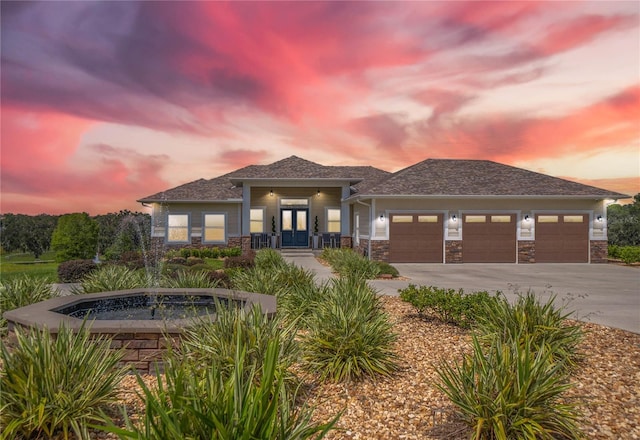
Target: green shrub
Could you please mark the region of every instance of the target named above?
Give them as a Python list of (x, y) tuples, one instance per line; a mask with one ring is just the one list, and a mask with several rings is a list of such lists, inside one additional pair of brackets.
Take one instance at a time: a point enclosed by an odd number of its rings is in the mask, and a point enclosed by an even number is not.
[(58, 280), (62, 283), (76, 283), (80, 281), (89, 274), (98, 269), (98, 265), (92, 260), (86, 259), (84, 260), (71, 260), (60, 263), (57, 270), (58, 276)]
[(7, 330), (7, 325), (6, 320), (1, 316), (4, 312), (46, 300), (59, 295), (59, 290), (51, 288), (50, 280), (43, 278), (38, 278), (25, 275), (16, 277), (0, 282), (0, 336), (4, 335)]
[(395, 278), (399, 276), (399, 273), (397, 269), (393, 266), (388, 263), (384, 262), (377, 261), (376, 263), (378, 266), (379, 271), (379, 275), (381, 275), (385, 274), (390, 275)]
[(268, 340), (262, 359), (256, 363), (248, 353), (250, 346), (241, 337), (237, 337), (229, 363), (231, 370), (228, 374), (220, 374), (216, 365), (195, 366), (193, 362), (182, 362), (179, 357), (173, 358), (166, 367), (164, 377), (158, 374), (157, 389), (150, 389), (140, 378), (139, 383), (142, 389), (146, 407), (141, 423), (135, 424), (128, 420), (126, 431), (111, 425), (108, 430), (117, 433), (121, 439), (177, 439), (181, 438), (225, 440), (246, 439), (301, 440), (309, 438), (322, 439), (336, 422), (338, 417), (326, 424), (313, 424), (312, 419), (312, 410), (304, 405), (300, 410), (295, 408), (296, 394), (289, 391), (285, 384), (286, 371), (280, 361), (281, 346), (279, 338)]
[(173, 277), (164, 277), (162, 283), (163, 287), (174, 288), (214, 288), (218, 287), (218, 282), (210, 277), (206, 271), (198, 271), (186, 270), (178, 270)]
[(226, 258), (224, 266), (226, 268), (238, 268), (245, 269), (250, 268), (254, 266), (254, 257), (253, 253), (248, 255), (238, 256), (231, 256)]
[(582, 330), (580, 326), (567, 324), (566, 320), (570, 317), (571, 312), (565, 312), (564, 307), (555, 307), (555, 295), (543, 304), (539, 301), (534, 292), (529, 291), (525, 294), (516, 293), (518, 297), (513, 305), (503, 295), (499, 297), (479, 315), (477, 325), (478, 331), (482, 341), (491, 341), (496, 338), (508, 343), (523, 345), (527, 340), (533, 353), (543, 350), (550, 352), (549, 357), (554, 361), (561, 362), (569, 366), (574, 366), (579, 358), (577, 348), (582, 339)]
[(176, 256), (169, 258), (166, 260), (166, 264), (173, 265), (187, 265), (187, 259), (183, 257), (179, 256)]
[(242, 255), (242, 251), (240, 247), (228, 247), (230, 248), (226, 248), (220, 249), (220, 257), (224, 258), (231, 257), (237, 257)]
[(608, 245), (608, 257), (616, 259), (620, 258), (620, 251), (622, 247), (623, 246), (615, 245)]
[(89, 439), (87, 424), (106, 421), (102, 411), (107, 405), (116, 401), (116, 389), (125, 372), (116, 366), (122, 358), (123, 352), (110, 350), (110, 340), (104, 337), (92, 338), (83, 326), (78, 332), (62, 327), (55, 338), (46, 330), (16, 330), (16, 345), (9, 351), (4, 343), (0, 343), (3, 368), (0, 374), (0, 407), (0, 424), (3, 428), (0, 439), (27, 438), (70, 438), (71, 433), (82, 439)]
[(121, 266), (108, 264), (101, 267), (84, 278), (80, 287), (71, 289), (74, 294), (89, 293), (134, 289), (149, 286), (149, 281), (144, 273), (140, 271), (135, 271), (124, 266)]
[(465, 356), (461, 364), (452, 366), (443, 361), (437, 369), (441, 382), (437, 385), (452, 401), (461, 417), (472, 429), (472, 439), (577, 439), (582, 438), (576, 422), (580, 416), (576, 405), (562, 402), (561, 396), (570, 387), (566, 371), (562, 363), (551, 362), (552, 350), (534, 350), (530, 338), (516, 336), (523, 341), (520, 345), (496, 337), (489, 345), (484, 345), (474, 335), (472, 355)]
[(640, 246), (623, 246), (619, 252), (619, 258), (626, 264), (631, 264), (636, 262), (640, 262)]
[(389, 376), (397, 369), (396, 356), (393, 347), (396, 338), (387, 314), (383, 311), (378, 295), (368, 286), (366, 280), (351, 277), (333, 280), (324, 293), (322, 300), (317, 302), (315, 311), (308, 319), (309, 330), (302, 335), (303, 359), (306, 368), (319, 374), (322, 380), (328, 379), (336, 382), (356, 380), (366, 377)]
[(320, 256), (331, 265), (332, 269), (342, 277), (354, 276), (366, 279), (375, 279), (380, 272), (380, 267), (378, 263), (367, 259), (359, 255), (351, 249), (343, 248), (325, 248)]
[(141, 269), (145, 268), (146, 264), (144, 256), (142, 252), (136, 251), (126, 251), (121, 254), (118, 259), (118, 263), (125, 266), (130, 269), (134, 270)]
[(419, 314), (432, 316), (443, 322), (453, 324), (465, 328), (471, 327), (484, 312), (486, 308), (491, 308), (491, 304), (495, 302), (496, 298), (485, 291), (480, 291), (465, 295), (463, 290), (448, 289), (431, 286), (416, 286), (411, 284), (406, 288), (399, 291), (401, 299), (413, 305)]
[(257, 251), (254, 259), (256, 268), (260, 269), (269, 270), (276, 270), (281, 268), (287, 264), (283, 257), (282, 257), (280, 253), (272, 249), (266, 248)]

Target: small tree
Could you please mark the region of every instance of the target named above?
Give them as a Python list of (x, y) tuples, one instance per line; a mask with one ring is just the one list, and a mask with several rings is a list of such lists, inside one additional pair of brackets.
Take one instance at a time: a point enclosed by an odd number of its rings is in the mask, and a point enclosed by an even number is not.
[(75, 259), (90, 259), (95, 255), (98, 241), (98, 223), (89, 217), (87, 213), (75, 213), (65, 215), (59, 218), (57, 226), (53, 233), (51, 244), (52, 249), (56, 252), (56, 261), (60, 262)]
[(635, 246), (640, 245), (640, 192), (634, 196), (634, 202), (626, 205), (620, 205), (614, 204), (609, 206), (607, 210), (608, 234), (609, 245), (628, 246)]

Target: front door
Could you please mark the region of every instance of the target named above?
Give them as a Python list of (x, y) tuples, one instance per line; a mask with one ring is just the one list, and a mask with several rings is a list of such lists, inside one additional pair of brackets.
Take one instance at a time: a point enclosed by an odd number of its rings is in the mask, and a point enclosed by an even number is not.
[(290, 208), (281, 209), (281, 247), (309, 247), (308, 219), (308, 209)]

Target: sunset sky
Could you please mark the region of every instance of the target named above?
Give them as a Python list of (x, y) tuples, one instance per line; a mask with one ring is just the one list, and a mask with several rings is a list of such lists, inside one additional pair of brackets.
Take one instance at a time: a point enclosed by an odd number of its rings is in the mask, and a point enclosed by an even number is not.
[(640, 3), (636, 1), (482, 2), (28, 2), (1, 1), (1, 213), (54, 214), (83, 211), (93, 215), (126, 209), (145, 210), (134, 200), (200, 178), (212, 178), (249, 164), (266, 164), (294, 155), (327, 165), (372, 165), (392, 172), (427, 158), (460, 158), (492, 160), (628, 194), (640, 193)]

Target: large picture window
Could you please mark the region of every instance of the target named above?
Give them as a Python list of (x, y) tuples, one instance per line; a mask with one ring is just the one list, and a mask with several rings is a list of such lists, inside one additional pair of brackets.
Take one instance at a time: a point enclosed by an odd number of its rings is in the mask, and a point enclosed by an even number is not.
[(218, 242), (222, 243), (226, 241), (226, 229), (225, 231), (226, 218), (225, 214), (204, 214), (203, 237), (203, 242)]
[(334, 208), (327, 208), (327, 232), (332, 233), (341, 233), (341, 210)]
[(264, 229), (265, 208), (250, 208), (250, 233), (265, 233)]
[(189, 243), (189, 221), (190, 219), (189, 214), (169, 214), (167, 218), (167, 234), (166, 238), (168, 243)]

